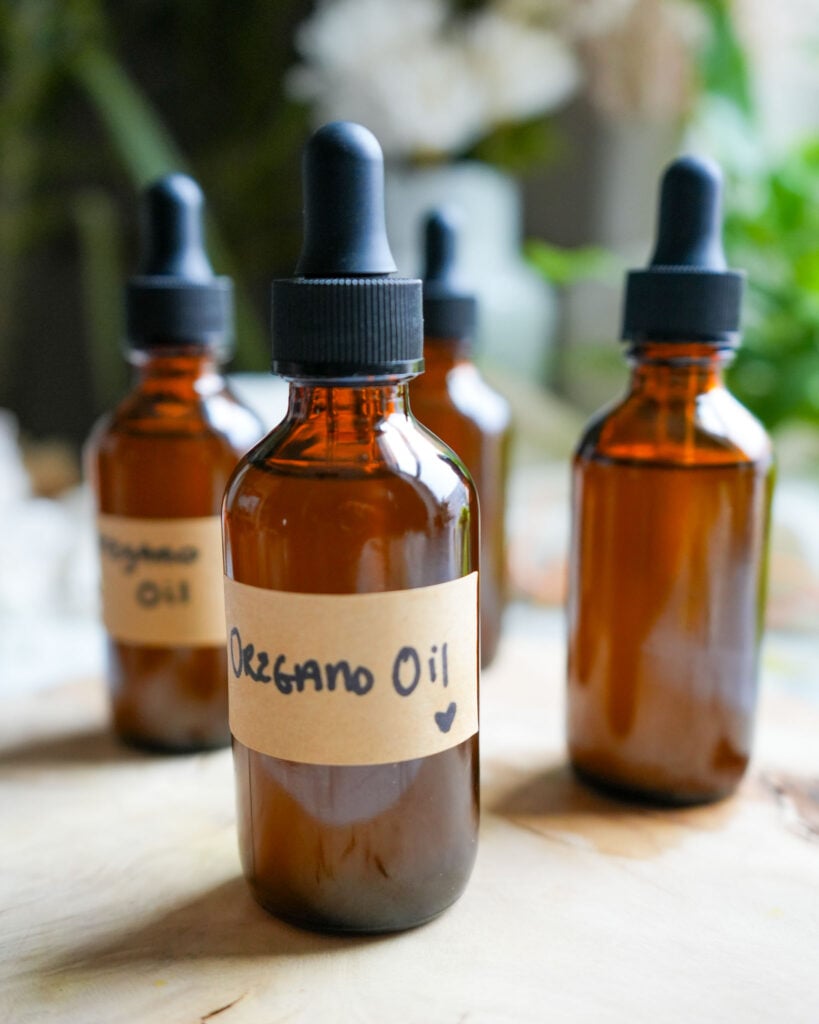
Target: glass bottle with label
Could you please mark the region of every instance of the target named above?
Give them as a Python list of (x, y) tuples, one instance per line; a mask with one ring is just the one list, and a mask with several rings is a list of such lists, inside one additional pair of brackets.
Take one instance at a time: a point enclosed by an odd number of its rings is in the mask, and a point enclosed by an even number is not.
[(184, 751), (222, 746), (229, 742), (220, 523), (219, 510), (226, 483), (239, 458), (263, 434), (258, 418), (232, 396), (220, 371), (232, 334), (232, 283), (213, 274), (202, 243), (202, 192), (190, 177), (174, 173), (152, 184), (143, 195), (144, 254), (139, 273), (129, 281), (126, 298), (129, 357), (136, 370), (136, 385), (127, 397), (95, 426), (86, 449), (87, 470), (96, 501), (100, 546), (103, 617), (107, 635), (108, 674), (114, 729), (127, 742), (154, 749)]
[(282, 423), (243, 459), (225, 492), (224, 529), (230, 694), (242, 864), (253, 893), (267, 910), (301, 926), (330, 931), (379, 932), (412, 927), (438, 914), (461, 895), (475, 859), (478, 818), (478, 616), (477, 599), (478, 517), (473, 483), (451, 451), (418, 426), (409, 408), (408, 380), (422, 369), (421, 281), (397, 279), (383, 224), (383, 164), (379, 145), (365, 128), (341, 121), (321, 128), (308, 143), (304, 157), (305, 241), (295, 278), (273, 283), (273, 370), (290, 379), (289, 409)]
[(726, 267), (721, 241), (719, 170), (713, 164), (688, 157), (673, 162), (663, 179), (658, 243), (649, 268), (629, 274), (623, 323), (633, 372), (626, 397), (594, 417), (580, 442), (573, 465), (573, 527), (569, 583), (568, 733), (571, 760), (579, 775), (597, 784), (667, 802), (686, 803), (716, 799), (731, 792), (743, 776), (751, 751), (764, 597), (767, 532), (773, 473), (772, 446), (762, 426), (726, 390), (722, 375), (738, 337), (742, 276)]
[(486, 382), (472, 359), (477, 301), (459, 279), (456, 264), (457, 224), (452, 214), (440, 208), (429, 215), (425, 225), (424, 323), (425, 339), (424, 348), (425, 372), (413, 381), (410, 388), (413, 410), (418, 419), (457, 453), (473, 477), (480, 499), (481, 541), (480, 607), (481, 611), (481, 661), (484, 668), (492, 662), (498, 649), (505, 596), (505, 508), (511, 428), (511, 416), (508, 402)]

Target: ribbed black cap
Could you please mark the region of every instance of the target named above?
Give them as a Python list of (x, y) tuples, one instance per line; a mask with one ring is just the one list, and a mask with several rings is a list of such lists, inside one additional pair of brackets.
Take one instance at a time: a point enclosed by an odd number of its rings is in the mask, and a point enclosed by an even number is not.
[(629, 339), (648, 338), (671, 341), (732, 341), (739, 329), (744, 273), (727, 269), (722, 243), (721, 193), (723, 176), (716, 163), (687, 155), (671, 162), (662, 179), (656, 249), (647, 269), (631, 271), (627, 276), (622, 337)]
[(425, 222), (424, 239), (425, 265), (423, 284), (423, 301), (424, 333), (427, 338), (461, 340), (471, 338), (474, 334), (477, 315), (477, 304), (475, 296), (462, 284), (457, 271), (457, 250), (459, 229), (456, 215), (450, 209), (438, 208), (430, 212)]
[(176, 173), (158, 179), (145, 190), (141, 198), (142, 257), (137, 275), (129, 280), (126, 290), (126, 328), (128, 341), (136, 349), (179, 344), (211, 346), (226, 350), (233, 336), (233, 290), (230, 278), (215, 276), (204, 248), (203, 227), (204, 197), (197, 183), (187, 175)]
[(421, 281), (393, 277), (396, 268), (387, 240), (384, 216), (384, 183), (383, 156), (377, 140), (365, 127), (349, 122), (335, 122), (318, 129), (308, 141), (303, 156), (304, 242), (294, 278), (274, 281), (272, 289), (272, 370), (284, 376), (338, 379), (418, 373), (422, 368), (423, 335)]

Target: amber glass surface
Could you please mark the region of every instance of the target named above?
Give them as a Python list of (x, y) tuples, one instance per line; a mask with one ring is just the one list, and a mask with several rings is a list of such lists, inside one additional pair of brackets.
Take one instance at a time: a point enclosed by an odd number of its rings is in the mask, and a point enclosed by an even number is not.
[[(242, 461), (227, 490), (224, 509), (225, 565), (229, 577), (244, 583), (279, 591), (336, 594), (402, 590), (450, 581), (476, 569), (478, 542), (473, 485), (446, 449), (418, 427), (408, 410), (406, 382), (361, 387), (292, 385), (287, 418)], [(434, 756), (404, 762), (365, 766), (329, 766), (285, 761), (251, 750), (234, 739), (240, 849), (244, 871), (258, 901), (273, 913), (306, 927), (338, 931), (389, 931), (419, 924), (443, 910), (459, 896), (470, 874), (476, 850), (478, 815), (478, 736)]]
[(500, 637), (506, 587), (505, 538), (505, 505), (511, 430), (511, 413), (506, 399), (489, 386), (469, 357), (469, 346), (460, 341), (428, 338), (425, 342), (425, 373), (412, 381), (410, 392), (413, 412), (420, 422), (445, 442), (465, 463), (476, 484), (480, 505), (481, 551), (480, 597), (481, 605), (481, 663), (484, 668), (495, 658)]
[[(219, 515), (225, 485), (240, 456), (259, 438), (263, 430), (257, 418), (230, 394), (213, 358), (199, 348), (155, 352), (133, 356), (138, 361), (136, 386), (114, 411), (97, 422), (86, 448), (86, 466), (99, 513), (139, 518), (181, 518)], [(158, 647), (119, 642), (109, 637), (107, 643), (108, 679), (115, 732), (129, 742), (150, 748), (185, 751), (226, 745), (229, 741), (225, 647)]]
[(570, 758), (577, 771), (592, 782), (667, 802), (695, 802), (719, 798), (735, 789), (750, 757), (756, 699), (758, 654), (764, 599), (767, 528), (773, 476), (771, 445), (761, 425), (725, 390), (721, 373), (729, 352), (707, 344), (649, 343), (633, 348), (631, 386), (625, 399), (596, 417), (581, 440), (573, 464), (573, 521), (569, 587), (568, 725)]

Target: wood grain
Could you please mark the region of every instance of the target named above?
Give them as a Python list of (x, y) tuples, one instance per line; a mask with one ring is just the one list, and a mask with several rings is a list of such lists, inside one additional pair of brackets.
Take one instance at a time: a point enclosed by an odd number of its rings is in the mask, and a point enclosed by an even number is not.
[(326, 937), (290, 929), (255, 906), (240, 876), (234, 831), (232, 772), (229, 752), (160, 759), (121, 748), (107, 733), (103, 686), (91, 680), (0, 705), (0, 788), (4, 813), (0, 844), (0, 1021), (127, 1024), (272, 1024), (285, 1021), (423, 1024), (586, 1021), (818, 1021), (819, 1006), (819, 706), (775, 692), (764, 695), (754, 768), (737, 798), (711, 807), (668, 812), (610, 801), (578, 785), (565, 767), (562, 743), (562, 638), (554, 616), (520, 609), (512, 617), (497, 666), (485, 674), (482, 699), (483, 836), (475, 874), (463, 899), (435, 922), (407, 934), (369, 939)]

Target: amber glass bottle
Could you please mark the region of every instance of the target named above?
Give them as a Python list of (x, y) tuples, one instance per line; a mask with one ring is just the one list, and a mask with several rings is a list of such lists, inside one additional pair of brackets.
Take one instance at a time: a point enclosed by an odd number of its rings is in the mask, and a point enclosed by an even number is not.
[(224, 535), (231, 692), (241, 860), (253, 893), (266, 909), (301, 926), (333, 931), (388, 931), (416, 925), (438, 914), (459, 896), (470, 874), (476, 850), (478, 815), (477, 677), (477, 515), (473, 484), (451, 452), (417, 425), (408, 406), (408, 381), (422, 366), (421, 282), (396, 279), (383, 227), (383, 170), (378, 142), (360, 126), (337, 122), (317, 131), (305, 149), (305, 245), (295, 279), (273, 284), (273, 369), (291, 379), (289, 408), (284, 421), (243, 460), (229, 484), (224, 503)]
[(424, 347), (425, 372), (412, 382), (410, 389), (413, 410), (418, 419), (457, 453), (466, 465), (476, 485), (480, 501), (481, 551), (480, 603), (481, 611), (481, 666), (489, 666), (498, 650), (505, 597), (505, 509), (511, 429), (509, 402), (486, 382), (471, 358), (476, 319), (476, 301), (459, 280), (456, 269), (457, 224), (450, 213), (438, 209), (429, 215), (425, 226), (424, 325), (425, 338)]
[(751, 752), (764, 595), (767, 530), (773, 475), (772, 447), (762, 426), (727, 392), (722, 377), (738, 331), (741, 276), (726, 269), (720, 241), (718, 169), (707, 163), (684, 157), (670, 166), (663, 181), (658, 246), (649, 269), (629, 275), (624, 333), (630, 340), (631, 381), (625, 398), (593, 419), (580, 442), (574, 461), (569, 594), (568, 727), (571, 762), (581, 776), (600, 785), (667, 802), (703, 802), (729, 794), (742, 778)]
[(129, 357), (136, 370), (135, 387), (119, 406), (96, 425), (86, 449), (87, 468), (98, 510), (103, 586), (103, 615), (107, 630), (108, 677), (114, 728), (124, 740), (150, 748), (184, 752), (224, 745), (229, 741), (219, 513), (225, 485), (239, 458), (263, 433), (256, 417), (232, 396), (218, 366), (227, 353), (232, 320), (230, 281), (213, 275), (201, 245), (201, 193), (192, 179), (174, 174), (155, 183), (144, 195), (146, 250), (141, 274), (130, 281), (128, 296)]

